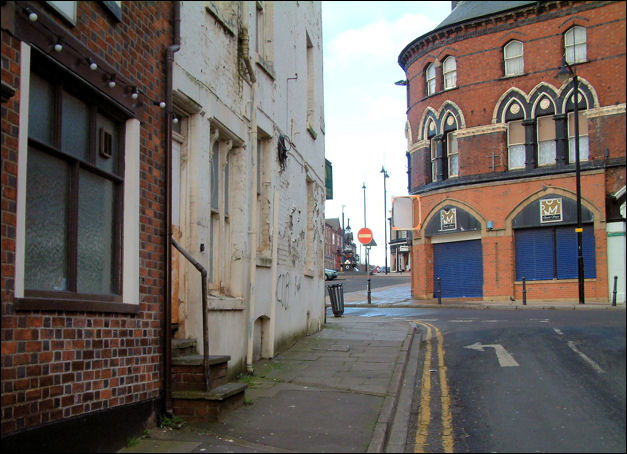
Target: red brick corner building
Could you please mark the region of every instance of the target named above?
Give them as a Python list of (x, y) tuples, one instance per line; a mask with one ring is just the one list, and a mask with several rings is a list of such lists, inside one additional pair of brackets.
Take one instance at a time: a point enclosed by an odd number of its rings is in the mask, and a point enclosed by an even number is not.
[(610, 302), (616, 280), (618, 301), (625, 301), (625, 61), (625, 2), (550, 1), (484, 2), (453, 2), (453, 11), (436, 29), (410, 42), (399, 55), (399, 63), (406, 73), (407, 95), (408, 180), (409, 194), (415, 195), (414, 216), (421, 229), (415, 231), (412, 248), (412, 295), (422, 300), (437, 297), (440, 286), (442, 297), (493, 300), (522, 299), (524, 281), (527, 300), (578, 300), (577, 198), (575, 154), (574, 77), (561, 82), (557, 77), (564, 58), (578, 79), (579, 142), (585, 301)]

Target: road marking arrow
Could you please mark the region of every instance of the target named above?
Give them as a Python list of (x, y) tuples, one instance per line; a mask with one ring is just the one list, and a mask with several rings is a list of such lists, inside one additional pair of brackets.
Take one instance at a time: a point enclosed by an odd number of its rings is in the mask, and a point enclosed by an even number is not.
[(474, 344), (463, 347), (465, 348), (483, 352), (486, 347), (494, 348), (498, 361), (501, 367), (518, 367), (519, 365), (513, 357), (506, 350), (502, 345), (498, 344), (492, 344), (484, 345), (479, 342), (477, 342)]

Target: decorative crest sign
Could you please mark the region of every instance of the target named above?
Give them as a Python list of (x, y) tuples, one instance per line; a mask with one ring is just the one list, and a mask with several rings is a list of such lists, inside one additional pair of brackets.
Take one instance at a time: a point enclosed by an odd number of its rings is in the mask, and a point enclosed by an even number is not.
[(540, 200), (540, 222), (543, 223), (555, 222), (559, 222), (563, 220), (562, 209), (562, 198), (554, 198), (550, 199), (546, 199)]
[(456, 208), (451, 208), (448, 210), (444, 209), (440, 211), (441, 231), (449, 231), (457, 229), (457, 223)]

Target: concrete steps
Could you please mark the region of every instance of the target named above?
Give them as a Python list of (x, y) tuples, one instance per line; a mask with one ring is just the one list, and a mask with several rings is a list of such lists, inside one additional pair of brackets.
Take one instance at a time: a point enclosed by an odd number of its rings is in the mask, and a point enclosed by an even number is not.
[(209, 391), (205, 388), (203, 355), (198, 354), (196, 341), (192, 339), (174, 339), (172, 343), (172, 390), (171, 395), (174, 414), (190, 422), (212, 422), (219, 421), (222, 415), (231, 410), (238, 408), (243, 404), (247, 384), (234, 382), (229, 383), (227, 379), (227, 366), (230, 356), (226, 355), (210, 355), (209, 360)]

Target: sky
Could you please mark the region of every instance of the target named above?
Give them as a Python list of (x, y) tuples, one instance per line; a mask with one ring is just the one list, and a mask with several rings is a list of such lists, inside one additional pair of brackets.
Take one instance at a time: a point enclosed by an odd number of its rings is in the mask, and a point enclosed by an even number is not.
[[(326, 158), (331, 162), (333, 169), (333, 199), (325, 202), (325, 219), (338, 218), (341, 226), (343, 209), (345, 228), (349, 223), (363, 263), (366, 252), (357, 240), (357, 231), (364, 226), (371, 229), (377, 246), (370, 249), (369, 264), (385, 266), (384, 228), (390, 215), (392, 197), (407, 195), (407, 141), (405, 137), (406, 111), (406, 88), (393, 83), (405, 79), (405, 73), (398, 64), (398, 56), (405, 46), (415, 39), (432, 30), (451, 13), (451, 1), (420, 2), (416, 1), (322, 1), (322, 10), (325, 131)], [(384, 204), (384, 178), (381, 172), (383, 166), (390, 177), (385, 180), (387, 208)], [(366, 217), (364, 218), (364, 183)], [(389, 242), (389, 227), (386, 235)], [(388, 245), (388, 267), (390, 262)]]

